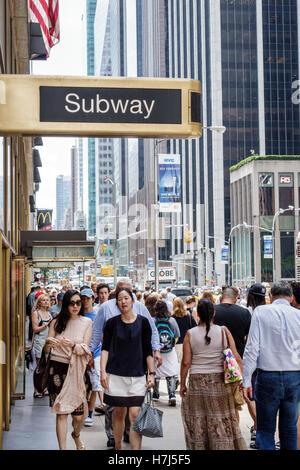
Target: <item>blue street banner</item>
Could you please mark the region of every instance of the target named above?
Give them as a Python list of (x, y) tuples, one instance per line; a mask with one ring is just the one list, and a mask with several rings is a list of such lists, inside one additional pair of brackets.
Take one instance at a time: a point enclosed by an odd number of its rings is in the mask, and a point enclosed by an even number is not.
[(264, 238), (264, 257), (265, 259), (269, 259), (273, 257), (273, 244), (272, 235), (265, 235)]
[(221, 260), (222, 264), (228, 264), (229, 255), (229, 251), (228, 246), (222, 246), (221, 251)]
[(159, 172), (159, 208), (160, 212), (181, 212), (181, 173), (180, 154), (158, 154)]

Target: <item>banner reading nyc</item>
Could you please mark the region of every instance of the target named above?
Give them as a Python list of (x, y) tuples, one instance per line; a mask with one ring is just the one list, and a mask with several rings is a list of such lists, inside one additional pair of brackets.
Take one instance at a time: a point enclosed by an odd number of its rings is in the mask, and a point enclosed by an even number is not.
[(1, 74), (0, 79), (0, 135), (11, 135), (74, 136), (97, 137), (172, 138), (198, 138), (202, 135), (201, 117), (201, 83), (191, 79), (104, 77), (35, 76), (27, 75), (9, 75)]

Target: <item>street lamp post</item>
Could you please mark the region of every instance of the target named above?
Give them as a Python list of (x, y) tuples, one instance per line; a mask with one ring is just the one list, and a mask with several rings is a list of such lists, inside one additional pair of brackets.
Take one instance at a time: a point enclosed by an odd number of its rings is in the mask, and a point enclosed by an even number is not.
[(155, 264), (154, 262), (155, 270), (155, 291), (158, 292), (159, 288), (159, 260), (158, 237), (158, 218), (159, 214), (158, 191), (158, 148), (159, 144), (166, 140), (161, 138), (161, 140), (155, 139), (154, 142), (154, 199), (155, 209), (154, 238), (154, 252)]
[(111, 179), (107, 176), (106, 176), (104, 180), (109, 183), (112, 184), (113, 188), (113, 205), (115, 209), (114, 226), (114, 247), (113, 258), (114, 278), (114, 286), (116, 289), (117, 279), (117, 268), (116, 264), (117, 258), (117, 216), (116, 195), (116, 189), (117, 183), (116, 183)]
[(226, 127), (221, 125), (218, 125), (214, 126), (203, 126), (202, 129), (206, 129), (211, 131), (213, 132), (217, 132), (221, 134), (225, 133), (226, 129)]

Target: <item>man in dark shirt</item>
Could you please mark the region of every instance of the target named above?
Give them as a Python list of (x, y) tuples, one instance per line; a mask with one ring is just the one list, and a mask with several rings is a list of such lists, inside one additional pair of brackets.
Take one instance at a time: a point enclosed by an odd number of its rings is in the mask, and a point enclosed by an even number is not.
[(236, 304), (237, 298), (235, 290), (229, 287), (222, 292), (221, 303), (215, 307), (216, 315), (215, 313), (214, 324), (221, 326), (226, 326), (229, 330), (233, 337), (238, 353), (242, 358), (244, 352), (246, 340), (250, 327), (251, 319), (251, 315), (248, 309), (242, 307)]

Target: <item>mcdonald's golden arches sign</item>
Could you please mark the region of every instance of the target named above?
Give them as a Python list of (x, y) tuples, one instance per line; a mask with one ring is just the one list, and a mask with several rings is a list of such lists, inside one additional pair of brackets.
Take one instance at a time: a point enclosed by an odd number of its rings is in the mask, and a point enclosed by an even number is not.
[(44, 231), (48, 230), (52, 230), (52, 209), (50, 210), (47, 209), (43, 210), (37, 210), (37, 222), (38, 230), (42, 230)]

